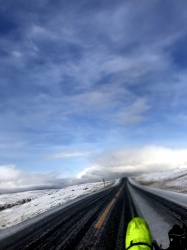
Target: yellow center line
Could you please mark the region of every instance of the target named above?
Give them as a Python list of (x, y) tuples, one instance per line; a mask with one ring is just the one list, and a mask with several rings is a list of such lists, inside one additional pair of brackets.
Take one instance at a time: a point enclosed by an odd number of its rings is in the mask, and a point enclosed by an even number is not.
[(118, 193), (117, 193), (115, 197), (117, 198), (121, 192), (123, 188), (122, 186), (121, 188)]
[(110, 203), (101, 216), (95, 226), (95, 228), (100, 229), (107, 215), (112, 207), (116, 201), (115, 197)]
[(105, 219), (109, 212), (116, 202), (117, 201), (116, 197), (117, 198), (121, 192), (123, 188), (123, 186), (116, 195), (114, 199), (112, 199), (112, 200), (105, 210), (101, 216), (98, 220), (95, 226), (96, 229), (100, 229), (102, 225), (105, 220)]

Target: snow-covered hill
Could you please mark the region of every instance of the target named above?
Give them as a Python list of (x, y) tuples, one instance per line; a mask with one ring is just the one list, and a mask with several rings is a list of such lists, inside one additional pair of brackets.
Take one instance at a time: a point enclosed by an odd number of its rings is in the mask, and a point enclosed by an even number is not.
[(135, 181), (143, 185), (151, 186), (152, 187), (159, 188), (176, 192), (183, 193), (187, 193), (187, 169), (172, 169), (174, 170), (162, 171), (163, 172), (149, 173), (143, 174), (139, 176), (134, 178)]
[[(19, 223), (33, 217), (59, 205), (66, 203), (78, 197), (96, 192), (103, 189), (103, 182), (98, 182), (94, 183), (89, 183), (71, 186), (66, 187), (61, 189), (37, 190), (17, 193), (0, 195), (0, 229), (3, 229)], [(120, 180), (114, 180), (110, 181), (105, 181), (106, 188), (116, 184)]]

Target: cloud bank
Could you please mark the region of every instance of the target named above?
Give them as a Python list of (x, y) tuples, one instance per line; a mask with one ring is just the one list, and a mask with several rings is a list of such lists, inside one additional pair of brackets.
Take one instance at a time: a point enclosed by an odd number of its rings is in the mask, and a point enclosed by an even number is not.
[(60, 178), (60, 173), (56, 172), (48, 172), (44, 173), (32, 172), (28, 172), (20, 170), (20, 169), (13, 165), (1, 165), (0, 168), (0, 193), (13, 192), (24, 191), (28, 190), (43, 189), (57, 188), (61, 188), (65, 186), (76, 184), (83, 182), (82, 180), (76, 180), (76, 181), (70, 178)]
[(175, 149), (153, 146), (148, 146), (143, 148), (129, 149), (125, 149), (117, 151), (110, 152), (100, 155), (94, 157), (93, 159), (97, 165), (90, 168), (86, 168), (85, 170), (78, 174), (77, 178), (94, 179), (101, 178), (106, 176), (107, 178), (133, 174), (133, 173), (148, 172), (167, 170), (175, 168), (187, 168), (187, 149)]
[(0, 166), (0, 192), (20, 191), (37, 189), (60, 188), (68, 185), (72, 185), (87, 182), (100, 181), (104, 178), (109, 179), (119, 178), (124, 176), (128, 176), (145, 172), (153, 172), (178, 168), (187, 168), (187, 149), (175, 149), (153, 146), (148, 146), (143, 148), (129, 149), (125, 149), (117, 151), (109, 152), (103, 154), (92, 156), (92, 161), (95, 165), (84, 170), (77, 174), (76, 178), (61, 178), (59, 172), (38, 173), (22, 171), (15, 166), (12, 165)]

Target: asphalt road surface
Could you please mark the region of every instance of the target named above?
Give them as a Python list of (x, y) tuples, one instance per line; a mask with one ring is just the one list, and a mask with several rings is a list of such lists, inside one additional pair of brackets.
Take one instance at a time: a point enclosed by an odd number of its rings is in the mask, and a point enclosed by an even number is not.
[(182, 222), (187, 219), (186, 208), (177, 206), (177, 205), (151, 194), (131, 186), (128, 182), (126, 178), (123, 178), (119, 185), (110, 188), (78, 201), (74, 203), (23, 229), (5, 238), (0, 241), (0, 250), (10, 250), (14, 249), (19, 250), (25, 249), (29, 250), (46, 249), (54, 250), (67, 249), (105, 249), (109, 250), (120, 249), (124, 249), (124, 245), (125, 233), (128, 222), (135, 216), (142, 216), (140, 209), (141, 206), (136, 204), (136, 195), (142, 197), (142, 199), (149, 203), (158, 213), (162, 213), (162, 216), (166, 217), (172, 224), (176, 222)]

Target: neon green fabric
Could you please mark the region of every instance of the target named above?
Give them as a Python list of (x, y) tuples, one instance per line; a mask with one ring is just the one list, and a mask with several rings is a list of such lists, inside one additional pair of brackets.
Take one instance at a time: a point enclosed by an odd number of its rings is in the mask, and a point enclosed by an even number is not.
[[(135, 217), (129, 222), (126, 233), (125, 246), (126, 250), (128, 248), (131, 250), (148, 250), (152, 249), (148, 246), (150, 246), (152, 247), (152, 239), (148, 224), (147, 223), (144, 219), (139, 217)], [(144, 243), (149, 245), (134, 245), (132, 245), (137, 243)]]

